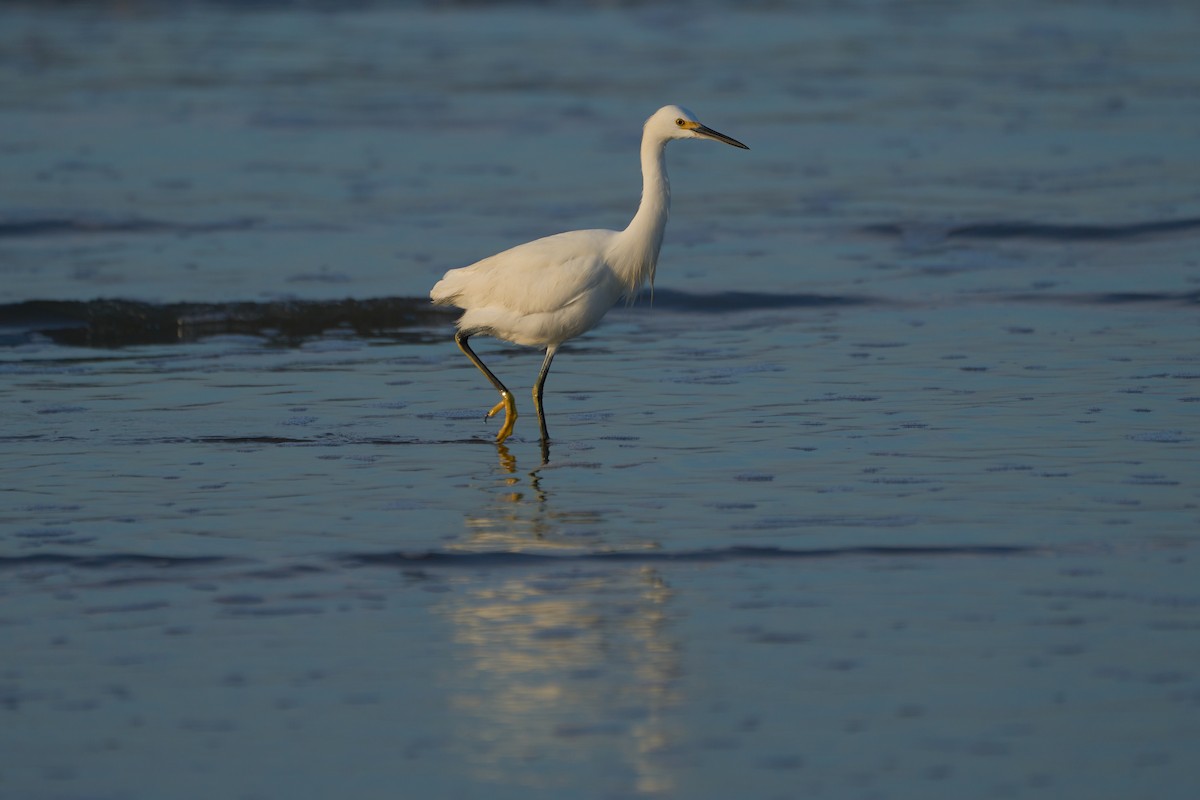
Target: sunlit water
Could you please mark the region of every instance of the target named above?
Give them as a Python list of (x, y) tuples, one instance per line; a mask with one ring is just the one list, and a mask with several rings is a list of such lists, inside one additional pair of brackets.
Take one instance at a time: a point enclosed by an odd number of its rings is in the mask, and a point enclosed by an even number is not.
[[(164, 13), (134, 4), (0, 9), (0, 384), (3, 498), (0, 508), (0, 798), (483, 797), (1191, 797), (1200, 725), (1197, 412), (1200, 408), (1200, 119), (1195, 102), (1200, 16), (1188, 3), (1091, 4), (871, 3), (794, 11), (784, 5), (608, 8), (359, 6), (343, 11), (191, 4)], [(451, 343), (452, 318), (423, 300), (441, 272), (535, 236), (577, 227), (622, 227), (637, 204), (637, 125), (661, 103), (682, 102), (751, 151), (677, 142), (668, 151), (675, 201), (655, 289), (561, 352), (546, 388), (551, 444), (544, 454), (528, 395), (541, 356), (479, 339), (479, 352), (517, 393), (522, 415), (506, 447), (494, 446), (493, 391)]]

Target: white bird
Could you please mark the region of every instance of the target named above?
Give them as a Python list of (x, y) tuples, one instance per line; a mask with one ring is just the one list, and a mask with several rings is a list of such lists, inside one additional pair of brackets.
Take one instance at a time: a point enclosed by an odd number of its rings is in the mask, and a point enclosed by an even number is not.
[(561, 233), (516, 246), (465, 267), (449, 270), (430, 292), (433, 303), (463, 308), (454, 341), (499, 392), (502, 399), (485, 415), (486, 420), (504, 408), (505, 418), (495, 440), (500, 444), (511, 434), (518, 415), (513, 395), (469, 347), (469, 338), (480, 333), (521, 345), (545, 348), (545, 355), (533, 392), (544, 452), (548, 439), (542, 403), (544, 385), (552, 360), (561, 344), (593, 328), (622, 296), (632, 299), (648, 279), (652, 282), (669, 213), (670, 189), (665, 166), (665, 145), (672, 139), (708, 138), (747, 150), (747, 146), (700, 123), (690, 111), (672, 104), (659, 109), (645, 122), (640, 150), (643, 187), (640, 206), (625, 230), (580, 230)]

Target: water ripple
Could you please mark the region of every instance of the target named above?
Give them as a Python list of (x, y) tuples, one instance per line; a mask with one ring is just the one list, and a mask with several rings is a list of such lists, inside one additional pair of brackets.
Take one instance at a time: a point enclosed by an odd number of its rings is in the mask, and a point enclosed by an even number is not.
[[(1010, 557), (1042, 554), (1046, 548), (1016, 545), (868, 546), (828, 548), (788, 548), (768, 546), (738, 546), (690, 550), (627, 550), (566, 553), (529, 552), (502, 550), (484, 551), (429, 550), (342, 554), (329, 554), (327, 560), (350, 567), (508, 567), (568, 563), (614, 564), (689, 563), (730, 563), (767, 560), (813, 560), (867, 558)], [(35, 567), (55, 567), (94, 571), (103, 571), (147, 568), (167, 570), (236, 565), (249, 566), (251, 575), (275, 578), (306, 575), (325, 571), (323, 566), (290, 561), (286, 567), (271, 568), (231, 556), (171, 556), (131, 553), (76, 555), (65, 553), (34, 553), (20, 556), (0, 556), (0, 570)]]
[(15, 219), (0, 219), (0, 238), (118, 233), (168, 233), (183, 234), (246, 230), (260, 225), (258, 220), (247, 218), (225, 220), (208, 223), (188, 224), (139, 217), (119, 218), (107, 218), (91, 216), (51, 217)]
[(1191, 233), (1200, 229), (1200, 218), (1182, 218), (1123, 224), (1052, 224), (1029, 221), (1006, 221), (980, 222), (961, 225), (941, 225), (929, 223), (885, 223), (866, 226), (861, 230), (871, 234), (900, 238), (907, 244), (929, 246), (951, 239), (979, 239), (988, 240), (1021, 239), (1057, 242), (1102, 242), (1124, 241)]
[(602, 563), (722, 563), (755, 560), (819, 560), (836, 558), (885, 557), (903, 558), (1024, 556), (1042, 552), (1042, 548), (1012, 545), (950, 546), (867, 546), (832, 548), (787, 548), (764, 546), (735, 546), (700, 550), (588, 552), (567, 555), (531, 552), (499, 551), (438, 551), (370, 553), (345, 556), (342, 560), (352, 565), (401, 567), (410, 566), (517, 566), (569, 562)]

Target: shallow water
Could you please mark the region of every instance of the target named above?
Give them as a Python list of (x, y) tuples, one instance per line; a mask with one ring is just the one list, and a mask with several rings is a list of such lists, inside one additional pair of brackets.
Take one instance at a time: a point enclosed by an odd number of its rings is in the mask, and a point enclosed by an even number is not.
[[(0, 31), (0, 401), (3, 405), (0, 618), (0, 795), (26, 798), (297, 797), (1189, 797), (1200, 700), (1200, 593), (1196, 590), (1200, 184), (1194, 92), (1196, 11), (1187, 3), (870, 4), (812, 9), (714, 4), (687, 16), (655, 3), (628, 9), (360, 5), (335, 13), (301, 7), (5, 6)], [(670, 148), (674, 209), (654, 291), (563, 350), (547, 383), (548, 458), (527, 396), (541, 356), (479, 339), (479, 352), (517, 393), (522, 415), (506, 447), (491, 444), (493, 391), (450, 342), (452, 318), (424, 301), (440, 273), (522, 240), (572, 227), (622, 226), (635, 205), (637, 124), (662, 102), (681, 101), (752, 151), (680, 142)]]

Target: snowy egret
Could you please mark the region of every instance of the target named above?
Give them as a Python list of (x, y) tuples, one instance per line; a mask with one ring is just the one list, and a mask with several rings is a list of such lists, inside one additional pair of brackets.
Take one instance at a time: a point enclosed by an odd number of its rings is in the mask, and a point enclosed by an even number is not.
[(519, 245), (465, 267), (449, 270), (430, 292), (434, 304), (455, 306), (465, 311), (458, 321), (455, 343), (500, 393), (501, 399), (485, 416), (487, 420), (503, 409), (506, 416), (495, 440), (501, 444), (511, 434), (518, 415), (513, 395), (473, 351), (467, 341), (475, 334), (487, 335), (521, 345), (545, 348), (545, 356), (532, 393), (545, 452), (547, 433), (542, 403), (544, 385), (552, 360), (561, 344), (593, 328), (622, 295), (631, 301), (647, 280), (652, 282), (669, 212), (670, 190), (665, 164), (665, 145), (672, 139), (708, 138), (747, 150), (747, 146), (700, 123), (690, 111), (672, 104), (659, 109), (645, 122), (640, 150), (643, 187), (639, 208), (625, 230), (579, 230), (557, 234)]

